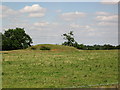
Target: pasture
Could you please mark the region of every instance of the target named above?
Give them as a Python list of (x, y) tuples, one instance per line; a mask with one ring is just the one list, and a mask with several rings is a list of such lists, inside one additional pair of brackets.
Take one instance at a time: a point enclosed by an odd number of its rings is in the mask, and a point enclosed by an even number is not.
[(118, 82), (118, 51), (116, 50), (78, 50), (72, 47), (63, 46), (59, 45), (47, 45), (52, 49), (50, 50), (39, 50), (39, 45), (37, 46), (33, 46), (38, 49), (34, 50), (31, 50), (30, 48), (23, 50), (22, 50), (2, 51), (3, 57), (3, 69), (2, 76), (3, 74), (2, 80), (3, 88), (72, 88), (72, 87), (76, 88), (93, 87), (89, 85), (96, 85), (117, 84)]

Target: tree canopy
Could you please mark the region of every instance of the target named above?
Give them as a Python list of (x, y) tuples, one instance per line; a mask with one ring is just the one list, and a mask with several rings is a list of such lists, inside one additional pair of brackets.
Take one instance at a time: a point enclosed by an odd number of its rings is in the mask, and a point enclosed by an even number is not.
[(67, 35), (66, 33), (61, 36), (65, 37), (63, 39), (67, 40), (63, 43), (62, 44), (62, 45), (71, 46), (77, 45), (77, 42), (75, 41), (73, 31), (70, 31)]
[(10, 29), (6, 30), (4, 34), (2, 34), (2, 50), (11, 50), (20, 49), (24, 49), (30, 46), (31, 46), (32, 41), (31, 37), (27, 34), (25, 32), (24, 28), (18, 28), (14, 29)]

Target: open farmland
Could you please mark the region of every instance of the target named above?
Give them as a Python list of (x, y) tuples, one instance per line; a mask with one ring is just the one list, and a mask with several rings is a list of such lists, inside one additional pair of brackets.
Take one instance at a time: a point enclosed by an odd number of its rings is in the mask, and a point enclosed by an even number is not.
[(118, 51), (116, 50), (78, 50), (72, 47), (63, 46), (57, 45), (47, 45), (52, 49), (50, 50), (39, 50), (39, 45), (35, 46), (36, 50), (32, 50), (29, 48), (25, 50), (23, 50), (3, 51), (3, 74), (2, 72), (3, 78), (3, 88), (69, 88), (74, 87), (78, 88), (82, 87), (90, 87), (90, 85), (94, 85), (98, 86), (102, 84), (117, 84), (118, 82), (118, 55)]

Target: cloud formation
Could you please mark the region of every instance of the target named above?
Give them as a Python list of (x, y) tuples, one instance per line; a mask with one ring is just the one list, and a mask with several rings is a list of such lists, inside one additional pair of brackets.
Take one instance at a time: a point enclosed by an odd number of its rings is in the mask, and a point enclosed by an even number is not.
[(19, 12), (12, 9), (6, 6), (2, 5), (0, 6), (0, 10), (2, 10), (2, 14), (1, 12), (0, 16), (4, 18), (7, 17), (18, 15)]
[(19, 11), (22, 13), (28, 13), (28, 16), (31, 17), (41, 17), (45, 16), (46, 9), (37, 4), (33, 4), (32, 6), (26, 6)]
[(100, 12), (96, 12), (96, 15), (109, 15), (111, 13), (101, 11)]
[(46, 10), (46, 9), (37, 4), (33, 4), (32, 6), (26, 6), (23, 8), (19, 10), (17, 10), (17, 11), (10, 8), (6, 6), (2, 5), (0, 6), (0, 10), (2, 10), (2, 13), (0, 13), (0, 17), (4, 17), (2, 18), (6, 17), (15, 16), (19, 16), (23, 14), (27, 13), (27, 16), (30, 17), (41, 17), (45, 16)]
[(97, 15), (95, 19), (96, 19), (97, 23), (96, 25), (99, 26), (106, 27), (111, 26), (109, 27), (113, 26), (111, 27), (115, 26), (113, 27), (117, 26), (118, 17), (119, 16), (111, 13), (105, 12), (96, 12), (96, 16)]
[(90, 31), (94, 31), (94, 27), (93, 29), (90, 25), (82, 25), (74, 23), (73, 23), (68, 26), (74, 29), (77, 29), (87, 31), (85, 30)]
[(34, 26), (41, 27), (45, 27), (49, 25), (49, 23), (47, 22), (38, 22), (34, 23)]
[(116, 4), (120, 1), (118, 0), (102, 0), (101, 3), (104, 4)]
[(42, 7), (38, 4), (34, 4), (31, 6), (26, 6), (22, 9), (20, 11), (24, 13), (28, 13), (37, 12), (44, 12), (46, 9)]
[(51, 30), (58, 30), (56, 29), (61, 27), (58, 25), (61, 25), (56, 22), (52, 22), (44, 21), (40, 21), (38, 22), (34, 22), (32, 25), (32, 26), (34, 29), (35, 30), (40, 30), (44, 31)]
[(108, 16), (98, 16), (97, 15), (96, 20), (101, 21), (117, 21), (118, 19), (118, 15), (112, 15)]
[(119, 24), (112, 22), (100, 22), (99, 21), (98, 26), (109, 26), (114, 27), (112, 26), (117, 26)]
[(86, 13), (80, 12), (75, 11), (77, 12), (70, 12), (61, 14), (61, 18), (66, 21), (70, 21), (78, 19), (83, 17), (87, 14)]
[[(82, 10), (84, 12), (80, 12), (79, 6), (75, 11), (69, 10), (68, 10), (66, 6), (64, 9), (59, 7), (54, 9), (50, 7), (44, 6), (46, 7), (42, 7), (41, 4), (34, 4), (29, 6), (28, 5), (21, 8), (22, 9), (16, 9), (12, 7), (11, 8), (6, 6), (1, 7), (3, 12), (0, 16), (6, 17), (8, 18), (4, 18), (3, 27), (3, 28), (8, 29), (8, 28), (23, 27), (25, 28), (26, 32), (32, 36), (33, 40), (36, 41), (35, 44), (38, 43), (45, 43), (41, 41), (52, 43), (51, 39), (49, 38), (53, 38), (53, 35), (55, 39), (54, 39), (53, 43), (56, 42), (61, 42), (57, 39), (60, 39), (62, 34), (65, 33), (70, 32), (68, 31), (73, 30), (75, 34), (75, 35), (78, 39), (78, 41), (85, 43), (89, 43), (93, 42), (91, 41), (92, 39), (94, 44), (94, 40), (96, 40), (95, 43), (97, 42), (101, 42), (103, 40), (107, 40), (103, 42), (109, 41), (113, 43), (116, 39), (117, 25), (118, 16), (113, 13), (115, 12), (111, 11), (107, 12), (106, 10), (102, 10), (98, 11), (99, 10), (94, 10), (94, 12), (90, 12), (90, 11), (88, 8), (89, 12)], [(114, 37), (116, 38), (112, 40), (112, 41), (110, 40)], [(46, 13), (47, 10), (49, 10), (50, 11)], [(40, 17), (41, 18), (36, 18), (36, 17)], [(116, 10), (115, 13), (117, 13)], [(47, 15), (46, 16), (46, 17), (43, 16)], [(60, 40), (63, 41), (62, 39)], [(108, 4), (107, 6), (109, 6)], [(84, 13), (85, 12), (87, 13)], [(91, 14), (92, 13), (94, 14)], [(106, 39), (107, 38), (109, 39)], [(99, 40), (101, 41), (98, 41)]]

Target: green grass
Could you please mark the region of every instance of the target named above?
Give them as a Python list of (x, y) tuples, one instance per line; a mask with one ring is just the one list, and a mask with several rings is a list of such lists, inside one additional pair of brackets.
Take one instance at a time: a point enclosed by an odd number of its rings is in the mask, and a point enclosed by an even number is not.
[(118, 81), (118, 76), (117, 78), (118, 72), (118, 51), (116, 50), (78, 50), (72, 47), (63, 46), (59, 45), (48, 45), (51, 49), (52, 50), (44, 51), (38, 49), (42, 45), (38, 45), (33, 47), (38, 48), (37, 50), (32, 50), (29, 48), (25, 50), (23, 50), (3, 51), (3, 88), (60, 88), (79, 87), (83, 86), (90, 87), (89, 85), (111, 84), (114, 83), (116, 84)]
[(41, 45), (36, 45), (29, 48), (27, 49), (30, 50), (32, 49), (30, 48), (34, 48), (34, 50), (40, 50), (40, 49), (42, 46), (47, 47), (48, 47), (52, 50), (50, 51), (78, 51), (76, 48), (67, 46), (60, 45), (46, 44), (39, 44)]

